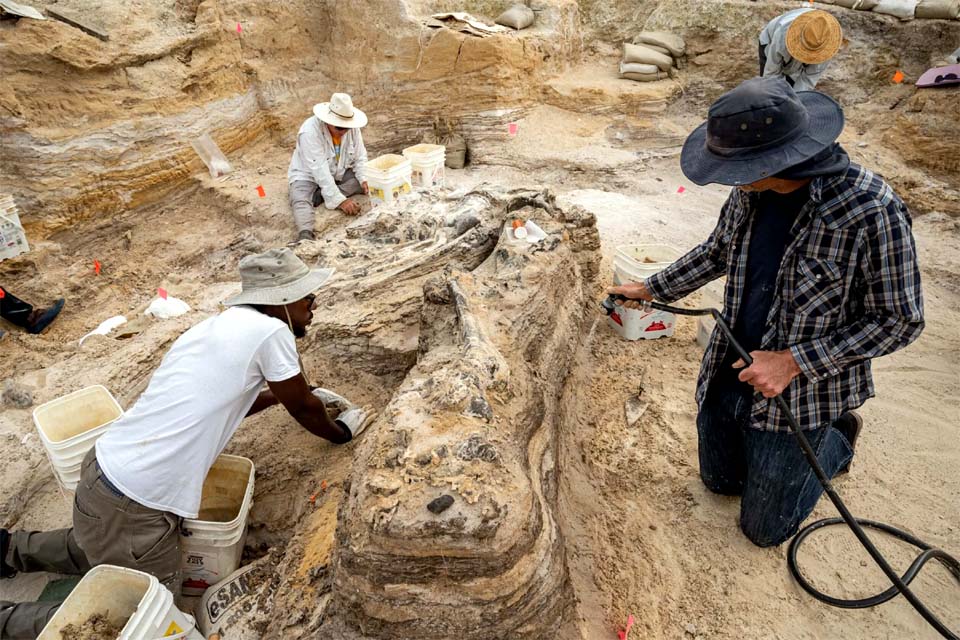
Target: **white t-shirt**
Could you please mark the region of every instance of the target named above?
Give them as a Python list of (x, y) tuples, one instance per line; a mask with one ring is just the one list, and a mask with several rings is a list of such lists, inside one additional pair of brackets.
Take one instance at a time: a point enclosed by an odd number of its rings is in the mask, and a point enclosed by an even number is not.
[(111, 426), (96, 444), (97, 460), (108, 479), (126, 495), (140, 504), (189, 518), (196, 518), (200, 507), (203, 482), (209, 469), (228, 442), (255, 401), (265, 381), (286, 381), (300, 372), (294, 337), (285, 323), (244, 305), (231, 308), (192, 327), (176, 340), (135, 405)]

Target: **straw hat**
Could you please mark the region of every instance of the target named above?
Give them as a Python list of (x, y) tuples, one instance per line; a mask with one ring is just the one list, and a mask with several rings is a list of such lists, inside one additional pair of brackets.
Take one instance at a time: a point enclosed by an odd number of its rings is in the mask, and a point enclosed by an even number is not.
[(367, 125), (367, 117), (364, 112), (354, 107), (350, 95), (343, 93), (334, 93), (329, 102), (321, 103), (314, 106), (313, 111), (315, 116), (324, 122), (338, 127), (353, 128), (359, 128)]
[(318, 289), (331, 277), (335, 270), (329, 268), (312, 270), (288, 248), (269, 250), (263, 253), (244, 257), (239, 264), (242, 287), (241, 293), (223, 302), (224, 306), (231, 306), (248, 304), (259, 305), (283, 305), (299, 301)]
[(794, 59), (806, 64), (820, 64), (832, 58), (838, 51), (842, 42), (842, 29), (836, 18), (828, 12), (821, 10), (811, 10), (798, 15), (788, 26), (786, 36), (786, 49)]

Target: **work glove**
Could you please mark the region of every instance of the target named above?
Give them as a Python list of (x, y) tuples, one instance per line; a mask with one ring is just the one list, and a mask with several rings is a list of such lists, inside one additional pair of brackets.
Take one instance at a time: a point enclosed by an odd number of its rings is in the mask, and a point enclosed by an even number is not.
[(325, 406), (333, 413), (340, 414), (356, 406), (341, 395), (329, 390), (322, 388), (314, 388), (312, 391), (313, 395), (322, 401)]
[(354, 407), (340, 413), (335, 420), (337, 424), (346, 429), (351, 433), (352, 438), (356, 438), (369, 424), (375, 417), (375, 412), (368, 408)]

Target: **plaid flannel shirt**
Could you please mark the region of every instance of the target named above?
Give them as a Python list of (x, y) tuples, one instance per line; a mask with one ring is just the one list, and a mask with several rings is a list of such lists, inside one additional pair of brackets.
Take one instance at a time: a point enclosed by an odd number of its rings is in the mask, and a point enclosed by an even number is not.
[[(801, 371), (782, 394), (804, 430), (830, 425), (844, 412), (858, 407), (875, 394), (869, 360), (905, 347), (920, 335), (924, 325), (921, 285), (908, 209), (887, 184), (867, 169), (851, 164), (844, 174), (814, 178), (810, 184), (810, 199), (797, 216), (781, 265), (760, 349), (768, 351), (790, 349)], [(645, 282), (654, 297), (669, 303), (683, 297), (718, 277), (727, 276), (723, 316), (733, 326), (736, 322), (744, 290), (756, 196), (734, 188), (725, 203), (717, 225), (707, 240)], [(707, 387), (727, 353), (729, 342), (717, 327), (713, 332), (702, 365), (695, 396), (701, 409)], [(750, 427), (779, 433), (790, 429), (776, 403), (754, 392)]]

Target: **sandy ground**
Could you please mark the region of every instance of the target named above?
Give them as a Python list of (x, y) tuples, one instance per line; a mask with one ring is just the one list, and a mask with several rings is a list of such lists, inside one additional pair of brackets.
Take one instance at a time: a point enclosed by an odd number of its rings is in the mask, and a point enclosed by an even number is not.
[[(738, 501), (709, 494), (698, 480), (693, 395), (701, 351), (694, 340), (696, 321), (681, 317), (674, 338), (630, 343), (619, 339), (602, 323), (583, 341), (569, 386), (567, 429), (561, 435), (560, 510), (576, 607), (573, 624), (586, 640), (612, 639), (630, 614), (638, 621), (631, 638), (936, 638), (901, 598), (874, 610), (854, 612), (831, 609), (808, 598), (787, 573), (784, 549), (755, 549), (737, 530)], [(70, 297), (65, 315), (44, 337), (10, 335), (4, 342), (4, 375), (32, 390), (36, 405), (88, 384), (105, 383), (128, 408), (170, 344), (181, 331), (217, 309), (217, 302), (235, 289), (235, 261), (246, 252), (284, 243), (293, 235), (284, 193), (288, 150), (265, 141), (233, 159), (239, 170), (228, 180), (214, 181), (203, 175), (177, 200), (102, 223), (91, 221), (36, 246), (35, 253), (20, 271), (4, 271), (4, 285), (34, 301), (60, 292)], [(925, 287), (927, 329), (914, 346), (875, 362), (877, 397), (862, 409), (866, 424), (852, 473), (836, 484), (856, 515), (901, 525), (933, 545), (960, 553), (960, 439), (956, 438), (960, 309), (960, 223), (935, 212), (914, 221)], [(447, 173), (450, 189), (486, 183), (550, 188), (564, 200), (595, 212), (603, 243), (603, 285), (610, 281), (612, 255), (618, 245), (657, 242), (687, 250), (707, 235), (727, 194), (725, 188), (692, 186), (679, 171), (676, 145), (693, 119), (681, 116), (657, 125), (620, 117), (575, 114), (551, 107), (536, 110), (487, 165)], [(320, 509), (332, 518), (352, 456), (306, 435), (281, 409), (272, 409), (245, 423), (227, 451), (252, 457), (259, 471), (248, 556), (289, 541), (292, 524)], [(69, 502), (57, 490), (27, 410), (5, 407), (0, 419), (0, 511), (4, 527), (51, 528), (69, 523)], [(847, 597), (880, 591), (885, 583), (849, 535), (837, 529), (810, 541), (804, 554), (804, 567), (828, 592)], [(303, 355), (312, 376), (365, 402), (384, 403), (400, 378), (349, 366), (331, 345), (309, 343)], [(195, 311), (177, 320), (149, 323), (142, 333), (127, 341), (96, 338), (79, 349), (75, 341), (109, 315), (139, 312), (158, 285), (193, 305)], [(957, 584), (934, 565), (916, 581), (916, 591), (955, 628), (960, 628)], [(0, 583), (0, 600), (36, 597), (49, 576), (38, 574)], [(650, 407), (636, 427), (626, 426), (623, 404), (641, 380)], [(879, 541), (900, 569), (913, 557), (902, 545)], [(321, 212), (323, 227), (346, 224), (346, 217)], [(823, 500), (812, 517), (833, 516), (833, 508)], [(102, 276), (94, 277), (90, 264), (95, 256), (105, 264)], [(331, 489), (310, 503), (324, 479)], [(258, 199), (256, 186), (263, 185), (268, 196)]]

